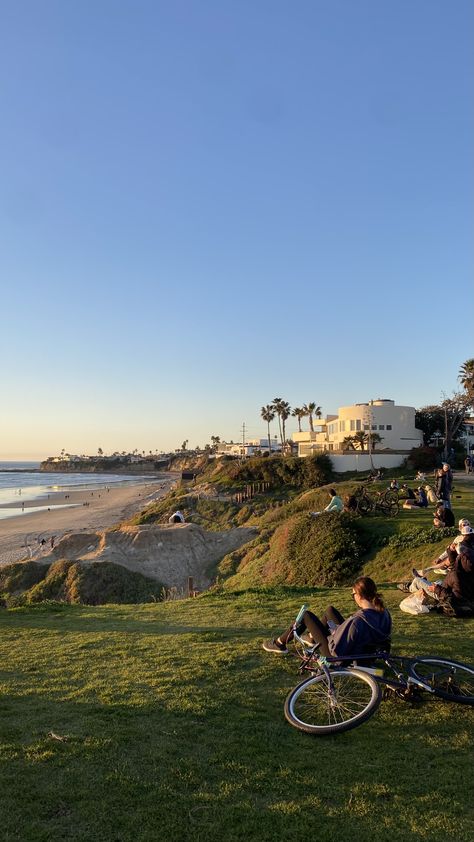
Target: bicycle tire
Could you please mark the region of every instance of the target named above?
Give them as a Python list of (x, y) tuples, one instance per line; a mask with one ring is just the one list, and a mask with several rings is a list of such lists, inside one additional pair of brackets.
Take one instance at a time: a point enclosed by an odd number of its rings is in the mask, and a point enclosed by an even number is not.
[(384, 494), (384, 500), (388, 503), (397, 503), (397, 505), (399, 501), (399, 497), (397, 492), (389, 490), (387, 490)]
[(289, 693), (285, 701), (284, 711), (287, 721), (298, 730), (317, 736), (335, 734), (350, 730), (364, 723), (375, 713), (381, 701), (382, 695), (379, 685), (370, 674), (355, 670), (335, 669), (330, 672), (336, 699), (330, 699), (326, 673), (320, 673), (304, 680)]
[(398, 501), (394, 501), (389, 503), (387, 507), (386, 512), (388, 516), (393, 517), (397, 516), (399, 512), (399, 503)]
[(363, 495), (358, 499), (357, 504), (357, 510), (359, 514), (363, 515), (367, 515), (372, 511), (373, 507), (373, 503), (367, 495)]
[(474, 706), (474, 667), (445, 658), (427, 656), (413, 660), (410, 665), (409, 669), (412, 676), (430, 685), (435, 695), (445, 700)]

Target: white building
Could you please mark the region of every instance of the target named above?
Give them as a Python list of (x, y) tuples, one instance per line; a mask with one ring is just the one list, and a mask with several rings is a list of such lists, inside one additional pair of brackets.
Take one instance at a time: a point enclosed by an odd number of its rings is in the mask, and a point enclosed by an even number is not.
[[(372, 467), (394, 467), (401, 464), (410, 450), (423, 444), (423, 433), (415, 427), (415, 407), (397, 406), (394, 401), (385, 398), (372, 401), (339, 408), (338, 414), (315, 420), (315, 431), (295, 432), (292, 437), (298, 445), (298, 455), (303, 457), (324, 452), (331, 453), (334, 471), (356, 470), (364, 471)], [(366, 437), (362, 450), (356, 440), (364, 433)], [(351, 447), (350, 437), (357, 437)], [(375, 434), (382, 440), (371, 440)]]
[[(241, 456), (251, 457), (258, 453), (269, 453), (268, 437), (263, 438), (247, 440), (245, 444), (241, 443), (233, 443), (229, 444), (225, 442), (220, 443), (216, 452), (216, 456), (219, 457), (224, 455)], [(270, 440), (270, 452), (275, 453), (281, 451), (281, 446), (276, 437)]]

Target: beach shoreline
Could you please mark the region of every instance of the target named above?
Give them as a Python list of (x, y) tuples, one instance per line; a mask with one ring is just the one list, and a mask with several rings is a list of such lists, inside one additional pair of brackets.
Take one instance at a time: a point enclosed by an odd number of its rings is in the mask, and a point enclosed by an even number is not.
[(0, 520), (0, 565), (31, 558), (38, 560), (51, 549), (51, 539), (55, 543), (68, 532), (101, 531), (131, 517), (151, 503), (167, 494), (175, 484), (179, 475), (166, 473), (150, 479), (149, 482), (131, 483), (78, 490), (59, 490), (51, 493), (47, 499), (24, 499), (0, 507), (0, 513), (16, 508), (17, 514)]

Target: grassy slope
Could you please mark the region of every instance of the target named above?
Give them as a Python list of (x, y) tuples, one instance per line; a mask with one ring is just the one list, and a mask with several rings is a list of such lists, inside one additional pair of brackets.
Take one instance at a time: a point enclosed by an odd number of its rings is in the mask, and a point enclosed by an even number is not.
[[(330, 599), (348, 613), (352, 608), (348, 589), (315, 593), (275, 591), (203, 596), (197, 600), (142, 606), (31, 608), (0, 613), (1, 705), (2, 840), (28, 842), (99, 839), (103, 842), (153, 842), (158, 839), (209, 841), (254, 839), (275, 842), (313, 837), (323, 842), (335, 839), (370, 842), (386, 838), (399, 842), (469, 839), (473, 837), (466, 806), (474, 709), (430, 701), (416, 709), (403, 702), (384, 701), (375, 717), (359, 729), (338, 737), (315, 740), (292, 729), (283, 718), (283, 699), (297, 680), (296, 662), (267, 655), (260, 648), (262, 638), (286, 625), (304, 599), (319, 612)], [(443, 654), (470, 660), (473, 622), (401, 615), (397, 607), (400, 594), (391, 588), (384, 591), (395, 620), (395, 650), (408, 653)], [(49, 731), (69, 738), (64, 743), (47, 736)]]

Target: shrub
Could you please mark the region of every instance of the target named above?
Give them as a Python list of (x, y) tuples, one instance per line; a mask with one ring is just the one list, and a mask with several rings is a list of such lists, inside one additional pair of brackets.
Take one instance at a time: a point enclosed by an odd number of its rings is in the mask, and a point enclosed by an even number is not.
[(409, 461), (414, 470), (430, 470), (436, 467), (439, 462), (439, 453), (437, 449), (429, 446), (414, 447), (410, 452)]
[[(277, 528), (270, 539), (269, 548), (264, 541), (259, 548), (255, 542), (247, 546), (245, 554), (241, 557), (237, 573), (228, 581), (227, 586), (236, 587), (246, 587), (284, 584), (297, 587), (313, 586), (330, 586), (343, 584), (355, 576), (360, 569), (362, 555), (365, 545), (354, 518), (347, 514), (325, 513), (316, 518), (307, 513), (299, 513), (287, 519)], [(233, 568), (232, 561), (228, 558), (227, 565), (220, 565), (220, 573), (225, 573)]]
[(42, 564), (32, 561), (20, 562), (6, 565), (0, 568), (0, 592), (12, 595), (27, 590), (40, 581), (46, 576), (49, 568), (49, 564)]

